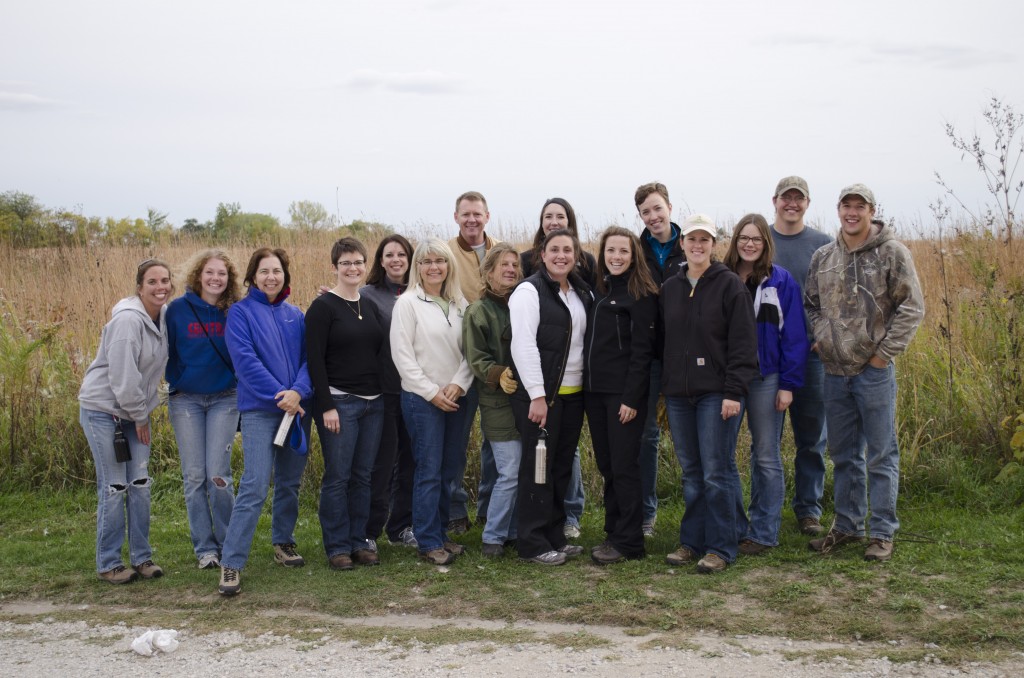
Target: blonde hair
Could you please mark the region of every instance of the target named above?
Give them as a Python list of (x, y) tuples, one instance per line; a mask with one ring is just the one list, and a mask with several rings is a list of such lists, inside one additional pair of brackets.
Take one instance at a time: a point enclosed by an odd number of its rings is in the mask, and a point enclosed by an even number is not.
[(429, 255), (439, 256), (445, 259), (447, 263), (447, 274), (442, 284), (439, 296), (451, 303), (458, 304), (464, 299), (458, 281), (458, 265), (451, 250), (445, 242), (437, 238), (429, 238), (416, 245), (410, 267), (409, 286), (406, 293), (422, 286), (422, 277), (420, 273), (420, 261)]

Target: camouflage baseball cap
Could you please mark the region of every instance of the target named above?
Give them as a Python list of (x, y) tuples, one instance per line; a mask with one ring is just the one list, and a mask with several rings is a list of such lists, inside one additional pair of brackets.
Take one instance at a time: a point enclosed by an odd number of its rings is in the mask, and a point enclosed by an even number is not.
[(796, 176), (789, 176), (779, 180), (773, 197), (777, 197), (790, 190), (795, 189), (802, 193), (805, 198), (809, 198), (809, 189), (807, 183), (802, 177)]
[(857, 195), (864, 199), (869, 205), (873, 206), (877, 205), (872, 190), (862, 183), (856, 183), (846, 187), (840, 192), (839, 199), (840, 204), (844, 198), (850, 195)]
[(696, 231), (702, 231), (706, 232), (712, 236), (712, 238), (717, 239), (717, 230), (714, 221), (708, 216), (704, 214), (695, 214), (686, 218), (681, 225), (681, 233), (683, 237)]

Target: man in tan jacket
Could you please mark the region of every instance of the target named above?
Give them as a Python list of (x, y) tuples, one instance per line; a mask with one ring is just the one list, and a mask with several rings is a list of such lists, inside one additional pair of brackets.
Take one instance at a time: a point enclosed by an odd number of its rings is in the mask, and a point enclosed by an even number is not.
[[(499, 242), (485, 233), (485, 228), (489, 220), (489, 213), (486, 200), (480, 192), (470, 191), (457, 197), (454, 218), (459, 227), (459, 235), (448, 242), (456, 260), (456, 273), (462, 294), (471, 304), (481, 297), (483, 285), (480, 267), (487, 252)], [(481, 434), (481, 471), (477, 507), (478, 521), (485, 519), (488, 502), (497, 478), (497, 472), (490, 444)], [(464, 488), (464, 467), (451, 487), (448, 532), (455, 535), (464, 533), (470, 525), (466, 503), (469, 496)], [(467, 394), (467, 404), (475, 411), (478, 404), (478, 394), (474, 385)], [(467, 419), (472, 426), (473, 417)]]

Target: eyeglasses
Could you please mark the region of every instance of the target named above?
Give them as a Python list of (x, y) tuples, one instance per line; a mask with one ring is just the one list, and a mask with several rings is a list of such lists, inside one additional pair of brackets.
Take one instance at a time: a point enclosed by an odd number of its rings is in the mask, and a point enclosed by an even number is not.
[(442, 267), (447, 265), (448, 261), (445, 259), (438, 259), (434, 260), (424, 259), (417, 262), (421, 265), (427, 267), (435, 266)]
[(787, 196), (783, 195), (778, 197), (782, 202), (790, 204), (798, 204), (806, 200), (806, 197), (800, 195), (796, 196)]
[(353, 267), (360, 267), (365, 265), (365, 260), (359, 259), (361, 260), (349, 261), (338, 261), (336, 266), (343, 269), (347, 269)]
[(742, 235), (738, 237), (737, 241), (739, 245), (743, 245), (752, 244), (758, 246), (763, 245), (764, 241), (764, 238), (760, 236), (748, 236)]

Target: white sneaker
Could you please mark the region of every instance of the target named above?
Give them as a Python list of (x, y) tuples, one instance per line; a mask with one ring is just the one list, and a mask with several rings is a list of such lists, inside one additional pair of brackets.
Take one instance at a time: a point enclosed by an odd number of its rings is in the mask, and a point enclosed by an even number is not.
[(567, 523), (564, 527), (564, 536), (568, 539), (577, 539), (580, 537), (581, 533), (579, 526), (570, 524)]
[(526, 558), (525, 561), (546, 565), (557, 566), (566, 564), (567, 558), (566, 553), (552, 550), (530, 558)]
[(205, 554), (198, 559), (198, 569), (202, 570), (215, 568), (220, 566), (218, 555), (213, 553)]

